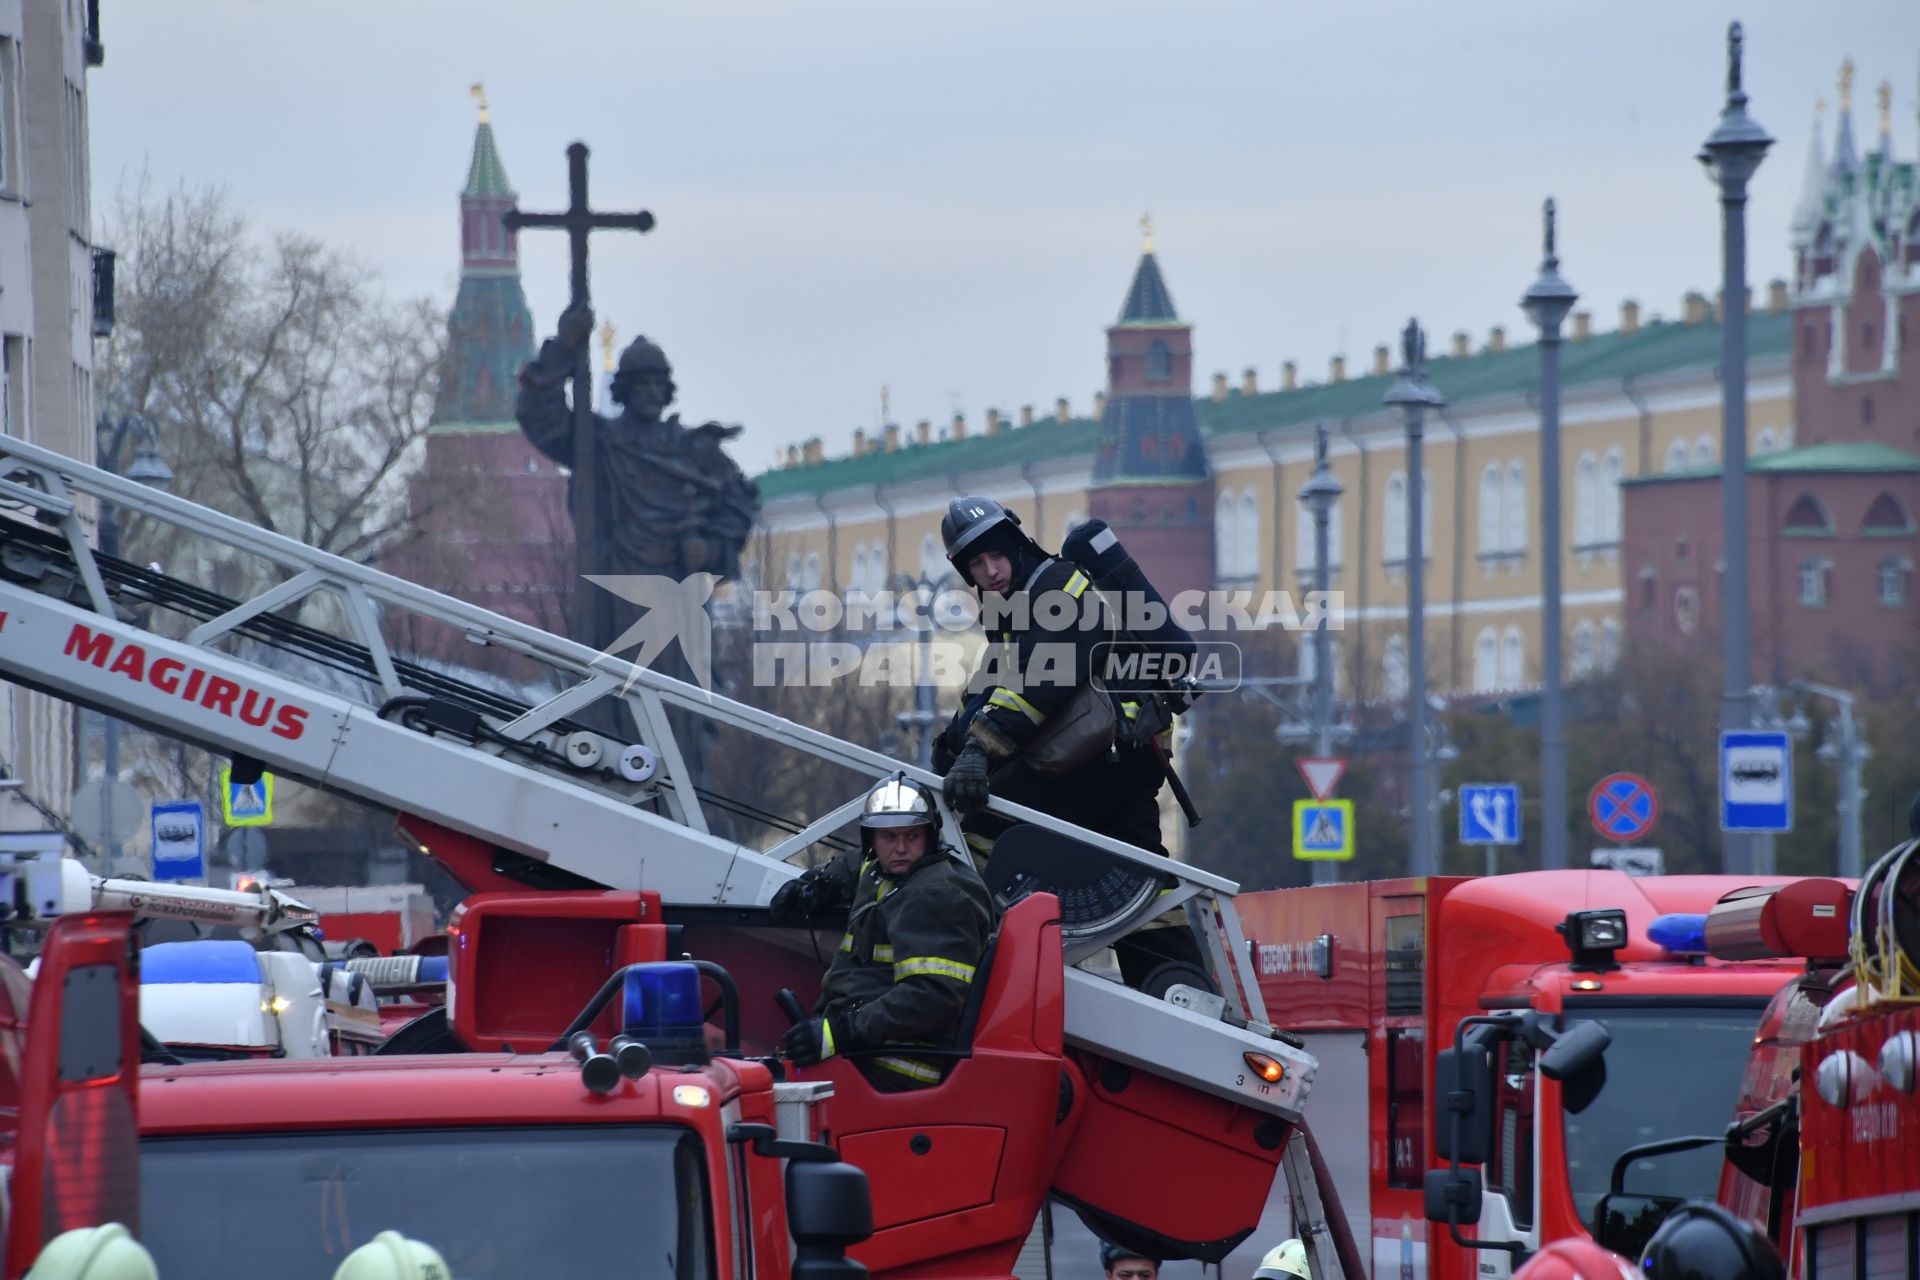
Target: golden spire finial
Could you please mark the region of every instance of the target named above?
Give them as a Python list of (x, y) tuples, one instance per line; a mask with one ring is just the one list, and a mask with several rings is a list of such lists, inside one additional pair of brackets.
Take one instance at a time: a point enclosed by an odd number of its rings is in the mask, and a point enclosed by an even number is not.
[(600, 328), (599, 334), (602, 350), (604, 370), (609, 373), (616, 371), (615, 346), (615, 329), (610, 320), (605, 320)]
[(489, 107), (483, 83), (476, 81), (470, 88), (470, 94), (478, 103), (479, 123), (484, 124), (488, 123), (490, 119)]
[(1153, 231), (1151, 213), (1142, 213), (1139, 223), (1143, 238), (1143, 253), (1150, 254), (1154, 252)]
[(1879, 117), (1879, 131), (1882, 138), (1890, 137), (1891, 129), (1892, 86), (1890, 81), (1883, 80), (1877, 91), (1877, 102)]
[(1850, 112), (1852, 87), (1854, 72), (1854, 63), (1850, 57), (1842, 61), (1838, 82), (1839, 92), (1839, 109), (1844, 114)]

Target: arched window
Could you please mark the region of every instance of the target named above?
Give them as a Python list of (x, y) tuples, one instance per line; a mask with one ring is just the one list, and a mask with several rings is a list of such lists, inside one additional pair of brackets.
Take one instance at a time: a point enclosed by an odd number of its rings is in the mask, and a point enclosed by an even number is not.
[(1895, 607), (1904, 605), (1907, 600), (1906, 581), (1914, 566), (1912, 560), (1904, 556), (1894, 556), (1882, 560), (1878, 567), (1878, 592), (1880, 603), (1884, 606)]
[(1328, 529), (1329, 551), (1329, 565), (1337, 570), (1343, 562), (1343, 541), (1342, 522), (1344, 498), (1336, 499), (1329, 509), (1329, 525)]
[(1085, 520), (1078, 510), (1072, 510), (1066, 515), (1063, 526), (1062, 541)]
[(1571, 673), (1576, 679), (1591, 674), (1596, 668), (1598, 662), (1596, 629), (1591, 621), (1582, 620), (1574, 627), (1571, 661)]
[(1602, 621), (1599, 659), (1601, 670), (1612, 671), (1617, 664), (1620, 653), (1620, 625), (1616, 619), (1607, 618)]
[(1677, 440), (1671, 443), (1665, 456), (1664, 471), (1671, 473), (1688, 469), (1691, 464), (1688, 446), (1686, 440)]
[(939, 583), (951, 573), (951, 567), (945, 558), (942, 542), (935, 533), (927, 533), (922, 537), (920, 555), (920, 573), (928, 582)]
[(1520, 630), (1515, 626), (1508, 626), (1502, 637), (1499, 662), (1499, 686), (1504, 689), (1517, 689), (1524, 683), (1524, 643)]
[(1890, 493), (1883, 493), (1877, 497), (1870, 506), (1863, 521), (1863, 532), (1875, 534), (1905, 534), (1914, 532), (1912, 519), (1899, 499)]
[(1622, 532), (1622, 498), (1623, 456), (1619, 448), (1609, 448), (1602, 460), (1598, 484), (1598, 526), (1601, 542), (1610, 545), (1619, 544)]
[(803, 561), (800, 553), (793, 553), (788, 556), (785, 580), (787, 590), (797, 592), (804, 590)]
[(1828, 576), (1831, 565), (1827, 559), (1817, 557), (1803, 560), (1798, 568), (1799, 601), (1804, 607), (1824, 607), (1828, 602)]
[(1240, 495), (1236, 558), (1240, 577), (1257, 577), (1260, 566), (1259, 542), (1260, 538), (1260, 520), (1257, 500), (1252, 490), (1248, 489)]
[(1228, 580), (1238, 576), (1238, 551), (1239, 541), (1237, 531), (1238, 505), (1233, 490), (1223, 490), (1217, 495), (1214, 525), (1215, 565), (1216, 580)]
[(1383, 561), (1390, 564), (1403, 561), (1407, 558), (1408, 516), (1407, 476), (1403, 471), (1395, 471), (1388, 478), (1383, 509)]
[(1502, 509), (1502, 471), (1498, 463), (1489, 463), (1482, 472), (1479, 488), (1479, 548), (1482, 555), (1491, 555), (1500, 552), (1503, 526)]
[(1598, 459), (1589, 451), (1581, 455), (1576, 466), (1575, 501), (1575, 532), (1574, 543), (1576, 547), (1590, 546), (1598, 541)]
[[(1297, 660), (1297, 675), (1303, 680), (1311, 682), (1317, 677), (1316, 649), (1317, 637), (1314, 633), (1299, 633), (1299, 644)], [(1329, 661), (1336, 692), (1341, 687), (1339, 642), (1329, 635), (1328, 639)]]
[(869, 550), (867, 588), (870, 595), (878, 595), (886, 590), (889, 565), (887, 551), (884, 545), (877, 544)]
[(847, 594), (850, 599), (857, 594), (863, 594), (867, 591), (868, 561), (867, 551), (864, 545), (855, 545), (852, 561), (852, 572), (848, 582)]
[(1408, 697), (1410, 682), (1407, 647), (1404, 637), (1393, 635), (1386, 642), (1383, 659), (1383, 671), (1386, 697), (1393, 701), (1401, 701)]
[(1314, 566), (1315, 546), (1314, 519), (1308, 504), (1299, 501), (1296, 505), (1295, 558), (1296, 569), (1303, 572), (1310, 572)]
[(1526, 477), (1524, 464), (1516, 458), (1508, 463), (1502, 502), (1503, 518), (1503, 547), (1508, 553), (1524, 552), (1527, 544), (1530, 515), (1526, 494)]
[(1754, 449), (1756, 456), (1774, 452), (1779, 448), (1777, 437), (1772, 427), (1761, 428), (1757, 436)]
[(1693, 447), (1693, 462), (1695, 466), (1710, 466), (1715, 463), (1717, 455), (1716, 444), (1711, 436), (1703, 434), (1696, 438)]
[(811, 591), (820, 589), (823, 580), (821, 558), (817, 552), (808, 552), (805, 557), (801, 574), (802, 590)]
[(1149, 345), (1146, 356), (1146, 376), (1148, 380), (1157, 382), (1170, 380), (1172, 374), (1170, 349), (1164, 341), (1156, 340)]
[(1484, 628), (1477, 634), (1474, 649), (1474, 689), (1478, 692), (1490, 692), (1497, 688), (1498, 674), (1498, 640), (1492, 628)]
[(1833, 522), (1824, 505), (1811, 493), (1801, 495), (1789, 508), (1783, 526), (1785, 531), (1798, 534), (1831, 534), (1834, 530)]

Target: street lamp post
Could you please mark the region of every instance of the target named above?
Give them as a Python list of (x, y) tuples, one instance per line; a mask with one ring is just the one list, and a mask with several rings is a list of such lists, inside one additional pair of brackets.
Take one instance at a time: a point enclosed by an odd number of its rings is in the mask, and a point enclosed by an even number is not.
[[(103, 415), (96, 421), (96, 460), (102, 469), (156, 489), (168, 489), (175, 475), (160, 456), (152, 423), (144, 414), (131, 414), (114, 421)], [(98, 506), (98, 549), (107, 556), (119, 557), (120, 545), (116, 504), (102, 500)], [(104, 775), (111, 782), (119, 777), (118, 721), (111, 716), (102, 715)], [(121, 464), (123, 451), (131, 436), (137, 439), (133, 461), (122, 471)]]
[[(1314, 586), (1322, 603), (1313, 639), (1314, 665), (1314, 719), (1317, 755), (1324, 758), (1332, 755), (1334, 675), (1326, 603), (1330, 589), (1330, 523), (1332, 508), (1345, 490), (1331, 472), (1328, 462), (1328, 431), (1324, 423), (1316, 426), (1316, 464), (1312, 475), (1297, 496), (1308, 508), (1313, 518), (1315, 534)], [(1313, 862), (1313, 884), (1328, 884), (1338, 882), (1338, 864), (1329, 860)]]
[[(1742, 87), (1742, 27), (1737, 21), (1728, 27), (1727, 97), (1720, 122), (1707, 139), (1698, 157), (1720, 190), (1723, 235), (1722, 305), (1723, 343), (1721, 367), (1722, 409), (1724, 604), (1723, 619), (1723, 730), (1745, 729), (1751, 721), (1746, 458), (1746, 266), (1745, 221), (1748, 184), (1773, 140), (1746, 112), (1747, 96)], [(1734, 874), (1751, 872), (1754, 843), (1746, 836), (1728, 832), (1723, 839), (1723, 870)]]
[(1827, 699), (1837, 707), (1837, 718), (1828, 724), (1829, 733), (1816, 754), (1822, 760), (1835, 766), (1837, 791), (1836, 806), (1839, 841), (1838, 875), (1858, 878), (1862, 873), (1863, 854), (1861, 765), (1872, 756), (1871, 748), (1861, 739), (1853, 694), (1824, 684), (1802, 681), (1791, 686), (1797, 693)]
[(1408, 515), (1406, 544), (1409, 625), (1408, 656), (1409, 675), (1407, 740), (1411, 767), (1409, 874), (1420, 877), (1437, 874), (1437, 855), (1430, 823), (1422, 818), (1428, 810), (1432, 788), (1432, 765), (1427, 752), (1424, 611), (1424, 511), (1423, 416), (1426, 409), (1443, 407), (1445, 400), (1427, 379), (1425, 369), (1425, 338), (1416, 320), (1410, 319), (1403, 333), (1403, 366), (1382, 401), (1402, 408), (1408, 443)]
[(1561, 325), (1577, 299), (1577, 293), (1559, 273), (1555, 245), (1555, 204), (1550, 198), (1544, 204), (1544, 254), (1539, 276), (1522, 297), (1522, 306), (1539, 330), (1541, 451), (1541, 529), (1544, 689), (1541, 710), (1542, 865), (1550, 870), (1567, 867), (1567, 769), (1563, 703), (1562, 544), (1560, 438), (1560, 385)]
[[(933, 747), (937, 722), (936, 691), (931, 681), (932, 634), (934, 627), (934, 604), (939, 587), (923, 575), (917, 579), (901, 575), (892, 581), (896, 588), (911, 591), (926, 613), (918, 633), (918, 658), (915, 686), (915, 710), (897, 714), (896, 723), (903, 730), (910, 728), (916, 729), (916, 763), (923, 769), (931, 770), (933, 765)], [(896, 619), (904, 612), (896, 607)]]

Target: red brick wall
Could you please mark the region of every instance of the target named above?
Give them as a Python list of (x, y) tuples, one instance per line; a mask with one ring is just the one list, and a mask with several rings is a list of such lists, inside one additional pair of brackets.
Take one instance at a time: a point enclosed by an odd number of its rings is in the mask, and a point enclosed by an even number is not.
[[(1104, 520), (1112, 527), (1151, 581), (1165, 597), (1186, 590), (1206, 590), (1211, 586), (1214, 557), (1210, 486), (1181, 485), (1175, 486), (1131, 486), (1096, 490), (1089, 496), (1090, 516)], [(1199, 521), (1189, 521), (1189, 499), (1201, 495)]]
[[(1920, 538), (1864, 535), (1861, 526), (1870, 505), (1882, 494), (1892, 493), (1912, 519), (1920, 514), (1920, 475), (1759, 474), (1749, 477), (1751, 671), (1756, 681), (1778, 682), (1811, 675), (1865, 690), (1889, 686), (1901, 666), (1920, 656), (1920, 576), (1908, 574), (1906, 603), (1893, 608), (1880, 602), (1879, 566), (1892, 555), (1920, 562)], [(1625, 625), (1630, 639), (1678, 647), (1711, 662), (1719, 660), (1724, 602), (1722, 578), (1715, 567), (1721, 556), (1721, 482), (1717, 477), (1628, 487), (1622, 565)], [(1812, 494), (1827, 511), (1835, 531), (1831, 536), (1799, 536), (1781, 532), (1790, 510), (1803, 494)], [(1811, 557), (1830, 560), (1825, 607), (1801, 604), (1799, 567)], [(1680, 628), (1676, 598), (1690, 589), (1697, 599), (1697, 619), (1691, 633)], [(1643, 571), (1652, 568), (1651, 589)]]
[[(1149, 394), (1190, 395), (1192, 385), (1192, 332), (1187, 326), (1170, 326), (1162, 328), (1109, 328), (1108, 333), (1108, 388), (1110, 396)], [(1163, 379), (1148, 379), (1148, 351), (1155, 342), (1165, 343), (1170, 359), (1169, 377)]]

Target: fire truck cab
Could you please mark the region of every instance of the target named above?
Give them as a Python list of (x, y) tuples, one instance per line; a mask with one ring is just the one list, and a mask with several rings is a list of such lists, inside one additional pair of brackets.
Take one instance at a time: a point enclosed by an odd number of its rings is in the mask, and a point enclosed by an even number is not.
[[(1705, 956), (1696, 917), (1747, 880), (1705, 876), (1633, 877), (1611, 870), (1568, 870), (1479, 878), (1438, 877), (1312, 887), (1243, 895), (1240, 903), (1267, 1007), (1276, 1022), (1299, 1031), (1320, 1063), (1313, 1120), (1356, 1238), (1379, 1276), (1458, 1278), (1510, 1275), (1519, 1258), (1556, 1239), (1585, 1234), (1617, 1155), (1636, 1143), (1697, 1132), (1704, 1119), (1731, 1115), (1754, 1031), (1770, 998), (1801, 971), (1792, 961), (1725, 962)], [(1458, 1150), (1467, 1169), (1453, 1175), (1449, 1075), (1435, 1068), (1468, 1035), (1483, 1135), (1469, 1123)], [(1662, 1162), (1663, 1192), (1684, 1198), (1711, 1195), (1720, 1162), (1709, 1151)], [(1457, 1187), (1464, 1246), (1448, 1223), (1443, 1187)], [(1605, 1045), (1603, 1074), (1591, 1061)]]

